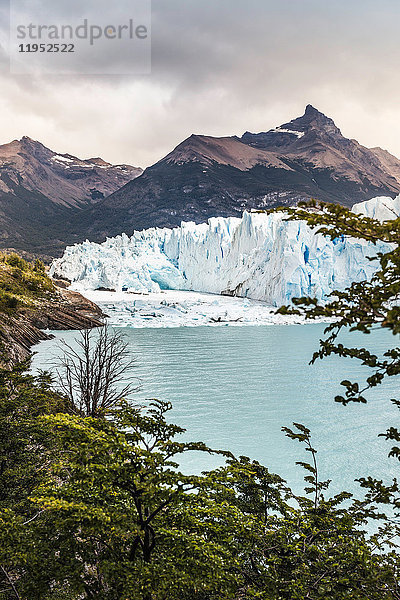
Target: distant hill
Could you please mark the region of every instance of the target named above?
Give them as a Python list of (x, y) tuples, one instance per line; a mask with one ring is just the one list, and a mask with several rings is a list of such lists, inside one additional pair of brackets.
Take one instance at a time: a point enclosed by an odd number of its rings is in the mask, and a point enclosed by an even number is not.
[(141, 169), (127, 165), (112, 165), (99, 158), (83, 160), (68, 154), (59, 154), (47, 148), (42, 144), (27, 137), (0, 146), (0, 247), (5, 248), (9, 247), (27, 250), (38, 249), (46, 253), (54, 244), (59, 246), (60, 240), (55, 239), (55, 230), (59, 229), (62, 236), (62, 225), (71, 218), (72, 214), (90, 206), (103, 199), (142, 173)]

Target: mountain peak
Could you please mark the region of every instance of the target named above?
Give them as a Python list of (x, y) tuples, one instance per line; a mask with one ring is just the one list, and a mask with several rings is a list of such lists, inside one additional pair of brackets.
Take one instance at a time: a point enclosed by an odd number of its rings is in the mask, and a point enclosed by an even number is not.
[(308, 133), (312, 130), (330, 135), (341, 135), (341, 132), (332, 119), (318, 110), (310, 104), (308, 104), (305, 109), (304, 115), (293, 120), (281, 126), (280, 129), (296, 130), (304, 133)]
[(42, 143), (27, 136), (23, 136), (19, 141), (22, 146), (36, 146), (45, 147)]
[(193, 134), (182, 142), (170, 153), (160, 161), (161, 163), (176, 164), (181, 166), (190, 163), (194, 163), (201, 164), (206, 169), (211, 166), (220, 165), (230, 166), (242, 171), (249, 169), (258, 164), (280, 167), (284, 169), (288, 168), (277, 157), (273, 156), (268, 152), (261, 151), (243, 143), (237, 136), (219, 137)]
[(315, 115), (319, 114), (321, 115), (324, 113), (322, 113), (316, 109), (313, 105), (309, 104), (308, 104), (305, 109), (305, 111), (304, 115)]
[(21, 151), (26, 152), (38, 158), (46, 157), (50, 157), (54, 152), (52, 151), (43, 144), (42, 143), (27, 136), (23, 136), (19, 141), (18, 140)]
[[(39, 213), (43, 206), (47, 206), (49, 218), (62, 207), (68, 210), (72, 208), (86, 207), (111, 194), (137, 176), (141, 174), (142, 170), (135, 167), (112, 165), (99, 158), (91, 160), (83, 160), (69, 154), (60, 154), (48, 148), (40, 142), (27, 136), (24, 136), (6, 144), (0, 145), (0, 205), (3, 192), (17, 197), (22, 187), (24, 191), (26, 214), (30, 213), (30, 220), (35, 211), (36, 206)], [(11, 201), (10, 209), (11, 213), (13, 209)], [(16, 203), (17, 208), (21, 205)]]
[(244, 143), (267, 150), (274, 151), (293, 149), (293, 151), (303, 148), (305, 144), (314, 143), (316, 139), (323, 139), (332, 143), (339, 138), (344, 139), (339, 128), (336, 125), (333, 120), (318, 110), (313, 105), (308, 104), (303, 115), (266, 132), (262, 132), (258, 134), (247, 132), (241, 138)]

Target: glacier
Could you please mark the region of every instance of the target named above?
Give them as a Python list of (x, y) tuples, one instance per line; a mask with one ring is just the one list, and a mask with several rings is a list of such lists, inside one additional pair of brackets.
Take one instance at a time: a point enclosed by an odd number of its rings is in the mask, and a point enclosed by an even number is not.
[[(138, 293), (157, 293), (161, 290), (183, 290), (244, 297), (276, 306), (286, 303), (294, 297), (310, 296), (322, 301), (334, 290), (342, 290), (352, 282), (370, 279), (377, 267), (377, 263), (368, 259), (380, 252), (388, 252), (389, 246), (384, 243), (376, 244), (343, 236), (332, 240), (312, 230), (304, 221), (289, 221), (284, 213), (255, 213), (244, 212), (242, 218), (212, 218), (202, 224), (186, 222), (175, 228), (153, 228), (135, 232), (130, 237), (125, 234), (107, 239), (104, 243), (85, 242), (67, 247), (62, 257), (52, 262), (50, 276), (69, 280), (76, 291), (105, 289)], [(400, 195), (396, 198), (380, 197), (354, 205), (352, 210), (356, 213), (382, 220), (393, 219), (400, 213)]]
[(356, 204), (351, 208), (353, 212), (362, 216), (376, 219), (383, 222), (383, 221), (392, 220), (398, 218), (400, 214), (400, 195), (393, 199), (389, 197), (380, 196), (364, 202)]

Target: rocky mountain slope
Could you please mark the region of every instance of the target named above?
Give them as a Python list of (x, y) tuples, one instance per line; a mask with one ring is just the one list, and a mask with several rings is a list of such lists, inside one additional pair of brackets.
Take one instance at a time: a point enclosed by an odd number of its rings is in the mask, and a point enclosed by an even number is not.
[(77, 212), (103, 199), (142, 173), (141, 169), (127, 165), (112, 165), (99, 158), (83, 160), (68, 154), (58, 154), (36, 141), (24, 137), (0, 146), (0, 247), (37, 250), (51, 253), (51, 247), (57, 244), (58, 228), (62, 239), (62, 229), (60, 225), (71, 218), (72, 213)]
[(349, 206), (379, 195), (395, 197), (400, 190), (400, 160), (380, 148), (368, 149), (354, 140), (345, 138), (333, 121), (308, 104), (303, 116), (263, 133), (245, 133), (241, 138), (231, 137), (216, 138), (202, 135), (192, 135), (156, 164), (146, 169), (142, 175), (91, 208), (83, 212), (72, 222), (69, 239), (75, 241), (87, 238), (99, 241), (108, 236), (154, 226), (177, 226), (182, 221), (203, 222), (213, 216), (239, 216), (245, 210), (295, 204), (298, 200), (312, 197)]

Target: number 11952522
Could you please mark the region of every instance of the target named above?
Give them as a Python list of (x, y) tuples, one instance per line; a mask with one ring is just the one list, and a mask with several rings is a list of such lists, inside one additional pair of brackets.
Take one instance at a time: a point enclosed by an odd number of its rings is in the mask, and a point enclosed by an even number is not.
[(53, 44), (49, 43), (45, 44), (44, 43), (36, 44), (19, 44), (19, 53), (42, 53), (46, 52), (51, 53), (64, 53), (75, 52), (74, 44)]

